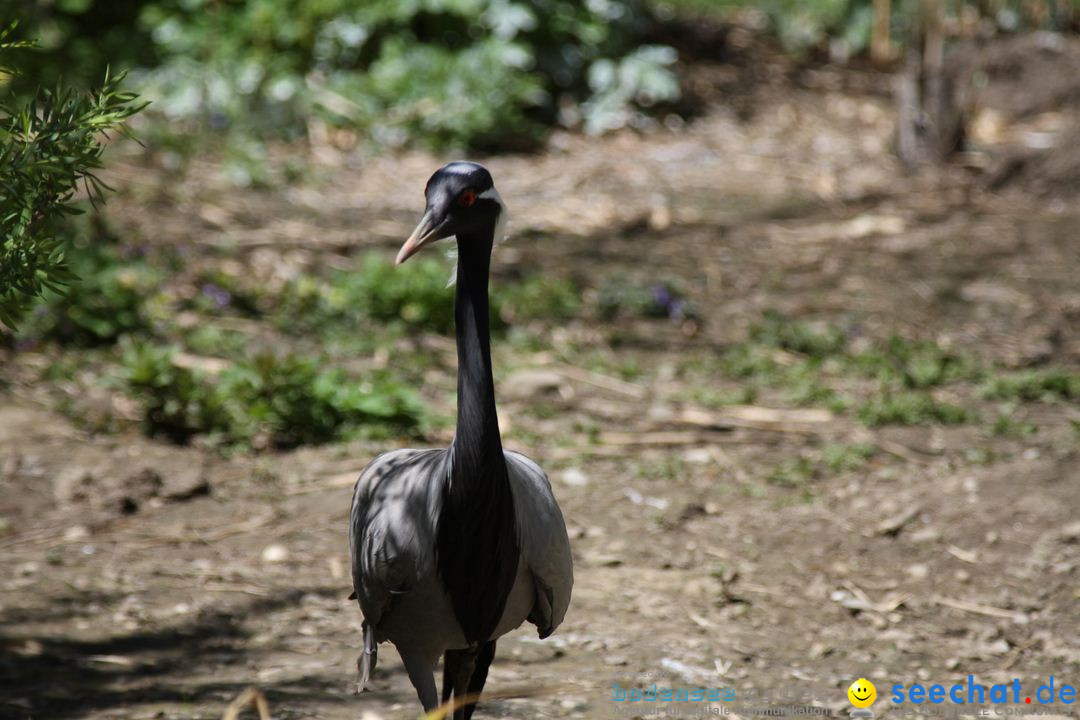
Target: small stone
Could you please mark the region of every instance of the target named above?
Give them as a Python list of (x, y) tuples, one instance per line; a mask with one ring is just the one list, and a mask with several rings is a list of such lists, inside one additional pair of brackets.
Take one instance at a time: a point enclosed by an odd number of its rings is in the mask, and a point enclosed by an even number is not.
[(63, 536), (66, 541), (74, 541), (83, 539), (89, 536), (89, 531), (87, 527), (83, 525), (74, 525), (66, 529)]
[(941, 539), (941, 531), (933, 527), (925, 527), (912, 533), (910, 538), (912, 542), (917, 544), (935, 542)]
[(564, 470), (561, 474), (560, 478), (563, 484), (573, 487), (582, 487), (587, 485), (589, 481), (585, 473), (579, 468), (574, 467)]
[(198, 496), (210, 494), (210, 484), (201, 466), (171, 472), (163, 479), (164, 483), (160, 493), (166, 500), (177, 501), (186, 500)]
[(272, 544), (263, 549), (262, 556), (262, 561), (269, 563), (277, 563), (284, 562), (288, 557), (288, 550), (284, 545), (278, 544)]
[(913, 580), (921, 580), (926, 578), (929, 573), (929, 568), (924, 564), (912, 564), (906, 568), (906, 572), (910, 575)]
[(693, 464), (708, 464), (714, 461), (714, 457), (712, 451), (708, 448), (692, 448), (685, 451), (682, 458), (687, 462)]

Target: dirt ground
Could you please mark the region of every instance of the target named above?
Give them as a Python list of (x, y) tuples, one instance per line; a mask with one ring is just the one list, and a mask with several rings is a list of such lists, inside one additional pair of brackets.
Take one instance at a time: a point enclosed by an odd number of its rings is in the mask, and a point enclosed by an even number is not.
[[(848, 415), (786, 407), (759, 396), (753, 409), (688, 414), (687, 387), (715, 381), (681, 372), (686, 356), (720, 351), (767, 308), (795, 317), (851, 320), (875, 337), (894, 332), (948, 342), (1000, 367), (1080, 366), (1080, 252), (1075, 205), (1015, 183), (991, 191), (983, 180), (1009, 143), (1022, 145), (1036, 119), (1000, 108), (977, 123), (986, 154), (942, 171), (908, 176), (893, 160), (888, 77), (816, 68), (756, 85), (747, 119), (719, 94), (707, 113), (685, 126), (599, 139), (560, 135), (543, 155), (485, 159), (513, 213), (512, 240), (495, 252), (494, 282), (510, 282), (522, 268), (589, 279), (600, 267), (638, 278), (678, 278), (702, 317), (692, 326), (648, 319), (628, 324), (617, 347), (601, 321), (575, 321), (552, 331), (552, 341), (641, 366), (633, 381), (566, 363), (548, 353), (496, 352), (500, 412), (509, 443), (546, 467), (570, 528), (577, 578), (564, 626), (546, 642), (524, 627), (501, 641), (488, 690), (545, 689), (539, 696), (490, 700), (482, 716), (597, 718), (612, 715), (611, 683), (636, 673), (663, 673), (662, 684), (766, 689), (817, 688), (830, 715), (845, 716), (847, 686), (861, 675), (877, 683), (879, 717), (893, 683), (938, 682), (1076, 681), (1080, 672), (1080, 460), (1075, 403), (1023, 405), (1039, 433), (995, 438), (982, 425), (865, 427)], [(285, 452), (230, 456), (123, 435), (89, 435), (49, 408), (25, 370), (35, 359), (15, 362), (0, 419), (0, 718), (219, 718), (228, 702), (249, 685), (264, 689), (275, 718), (416, 717), (416, 698), (391, 646), (383, 646), (370, 693), (352, 693), (361, 617), (349, 594), (346, 524), (352, 482), (367, 460), (394, 443), (347, 443)], [(235, 190), (207, 160), (161, 200), (169, 176), (148, 163), (121, 162), (115, 172), (123, 192), (107, 211), (116, 224), (159, 242), (209, 245), (250, 264), (345, 263), (357, 249), (393, 250), (419, 214), (424, 180), (442, 159), (423, 153), (368, 158), (339, 152), (317, 146), (315, 176), (270, 190)], [(877, 446), (867, 465), (818, 478), (808, 499), (762, 478), (781, 458), (797, 458), (830, 442)], [(453, 387), (452, 345), (429, 379), (442, 394)], [(694, 80), (720, 87), (741, 68), (717, 63)]]

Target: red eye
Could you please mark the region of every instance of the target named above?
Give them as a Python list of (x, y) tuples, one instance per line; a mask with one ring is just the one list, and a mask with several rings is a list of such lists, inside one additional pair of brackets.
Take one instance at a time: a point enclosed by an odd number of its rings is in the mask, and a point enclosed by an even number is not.
[(464, 190), (459, 197), (459, 202), (461, 205), (466, 207), (471, 206), (475, 203), (476, 197), (475, 191), (471, 190)]

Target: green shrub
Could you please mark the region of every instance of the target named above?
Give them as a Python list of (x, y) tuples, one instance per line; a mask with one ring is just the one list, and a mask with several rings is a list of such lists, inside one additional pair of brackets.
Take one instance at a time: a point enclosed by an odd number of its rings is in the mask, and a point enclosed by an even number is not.
[(423, 409), (414, 392), (386, 372), (376, 372), (358, 381), (337, 369), (327, 368), (321, 358), (261, 353), (241, 361), (214, 377), (177, 365), (174, 347), (129, 343), (124, 347), (122, 379), (127, 390), (141, 402), (145, 431), (152, 436), (164, 436), (176, 442), (186, 442), (199, 435), (227, 445), (287, 447), (332, 441), (365, 429), (369, 431), (415, 431), (423, 421)]
[(264, 137), (303, 137), (309, 118), (316, 113), (331, 123), (357, 129), (380, 146), (415, 141), (430, 145), (521, 148), (536, 144), (548, 127), (559, 122), (580, 124), (597, 131), (634, 122), (639, 108), (676, 99), (679, 89), (670, 69), (675, 53), (669, 48), (643, 46), (654, 21), (644, 0), (331, 0), (252, 0), (226, 3), (207, 0), (74, 0), (45, 4), (21, 0), (30, 23), (50, 38), (53, 65), (44, 57), (35, 69), (43, 77), (55, 76), (62, 67), (101, 69), (108, 62), (133, 69), (171, 128)]
[[(58, 86), (52, 90), (37, 89), (29, 100), (16, 103), (10, 95), (0, 107), (0, 229), (0, 322), (13, 327), (35, 297), (47, 290), (59, 293), (75, 278), (65, 262), (66, 245), (63, 230), (67, 218), (82, 211), (73, 203), (80, 183), (94, 201), (102, 201), (106, 187), (93, 172), (101, 167), (105, 135), (112, 130), (123, 131), (123, 122), (145, 106), (136, 103), (136, 95), (119, 90), (123, 75), (110, 77), (106, 71), (104, 82), (93, 92), (85, 93)], [(0, 33), (0, 51), (7, 60), (6, 51), (28, 45), (8, 40), (15, 24)], [(6, 65), (1, 71), (12, 72)]]
[(369, 253), (362, 261), (358, 270), (336, 271), (326, 279), (304, 276), (290, 283), (281, 296), (276, 315), (282, 327), (294, 330), (315, 330), (328, 327), (357, 326), (368, 320), (384, 323), (396, 321), (412, 327), (448, 334), (452, 332), (454, 317), (454, 290), (446, 284), (449, 273), (447, 264), (434, 258), (418, 258), (403, 269), (397, 269), (390, 260), (377, 253)]
[[(280, 325), (293, 331), (307, 331), (325, 328), (357, 327), (370, 320), (380, 324), (399, 323), (405, 327), (450, 335), (454, 328), (454, 287), (448, 284), (450, 269), (448, 263), (432, 257), (413, 259), (406, 268), (397, 268), (384, 254), (371, 252), (362, 260), (357, 270), (336, 271), (326, 279), (302, 277), (289, 284), (279, 300), (277, 315)], [(521, 319), (564, 320), (574, 316), (580, 305), (578, 288), (570, 281), (535, 276), (493, 282), (491, 289), (491, 321), (495, 330), (503, 330), (508, 324)]]
[(147, 332), (153, 326), (148, 304), (160, 285), (161, 273), (148, 263), (137, 257), (125, 259), (121, 248), (99, 237), (82, 237), (66, 257), (71, 273), (80, 279), (61, 291), (47, 290), (21, 326), (18, 334), (21, 339), (34, 342), (44, 340), (67, 346), (88, 347), (115, 343), (124, 335)]
[(164, 436), (175, 442), (187, 442), (197, 434), (221, 432), (228, 428), (228, 417), (213, 386), (208, 379), (189, 369), (174, 364), (175, 347), (129, 342), (123, 348), (121, 377), (128, 391), (141, 402), (145, 432), (152, 437)]
[(226, 431), (228, 440), (248, 443), (264, 438), (273, 446), (280, 447), (322, 443), (342, 437), (349, 432), (365, 426), (389, 427), (414, 431), (421, 421), (422, 408), (413, 392), (384, 372), (374, 373), (360, 381), (351, 379), (338, 369), (324, 369), (320, 358), (272, 354), (265, 351), (224, 372), (218, 381), (216, 394), (228, 420)]

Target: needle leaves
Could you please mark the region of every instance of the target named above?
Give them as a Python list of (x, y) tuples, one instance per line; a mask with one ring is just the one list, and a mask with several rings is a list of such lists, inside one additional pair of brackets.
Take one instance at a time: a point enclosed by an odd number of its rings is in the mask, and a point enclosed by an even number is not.
[[(10, 94), (0, 104), (0, 262), (0, 322), (12, 328), (31, 300), (47, 289), (60, 292), (75, 279), (65, 260), (65, 240), (61, 230), (64, 218), (82, 212), (76, 203), (83, 195), (96, 204), (103, 201), (109, 186), (97, 176), (106, 142), (112, 130), (130, 136), (124, 122), (147, 105), (134, 94), (121, 90), (124, 74), (111, 75), (107, 70), (101, 86), (89, 92), (59, 85), (53, 89), (40, 89), (28, 100), (20, 103)], [(19, 71), (9, 62), (10, 50), (33, 49), (33, 43), (11, 39), (17, 24), (12, 23), (0, 33), (0, 71), (11, 76)]]

